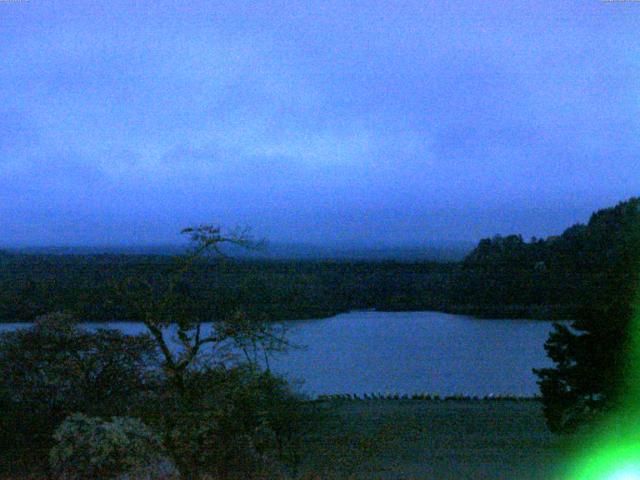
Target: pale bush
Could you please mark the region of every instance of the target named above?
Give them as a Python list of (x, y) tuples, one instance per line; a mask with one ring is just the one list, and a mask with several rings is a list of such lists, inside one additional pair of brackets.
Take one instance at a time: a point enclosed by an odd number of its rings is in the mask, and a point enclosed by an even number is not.
[(170, 478), (174, 476), (175, 469), (163, 453), (163, 448), (157, 436), (138, 419), (123, 417), (115, 417), (109, 422), (96, 417), (88, 417), (82, 414), (75, 414), (65, 419), (54, 433), (55, 445), (50, 452), (50, 463), (54, 475), (61, 480), (75, 480), (93, 478), (126, 480)]

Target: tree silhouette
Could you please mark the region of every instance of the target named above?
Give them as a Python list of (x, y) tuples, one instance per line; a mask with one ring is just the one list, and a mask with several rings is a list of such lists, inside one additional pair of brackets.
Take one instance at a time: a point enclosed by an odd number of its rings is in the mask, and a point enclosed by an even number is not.
[(545, 345), (546, 351), (555, 364), (553, 368), (533, 370), (538, 376), (547, 423), (552, 431), (570, 431), (617, 405), (620, 397), (628, 395), (628, 369), (639, 367), (631, 365), (631, 329), (640, 269), (640, 199), (635, 198), (609, 209), (602, 210), (594, 214), (585, 228), (574, 227), (563, 234), (564, 240), (558, 246), (558, 255), (564, 265), (572, 265), (586, 273), (593, 272), (594, 276), (586, 294), (590, 300), (584, 304), (581, 319), (576, 321), (569, 327), (557, 324)]

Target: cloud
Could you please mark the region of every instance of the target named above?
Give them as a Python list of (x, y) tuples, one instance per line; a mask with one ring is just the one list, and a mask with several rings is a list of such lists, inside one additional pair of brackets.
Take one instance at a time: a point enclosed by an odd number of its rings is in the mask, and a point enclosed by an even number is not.
[(8, 242), (140, 241), (137, 225), (144, 221), (147, 239), (169, 239), (183, 224), (218, 219), (224, 222), (253, 224), (278, 238), (293, 240), (334, 235), (356, 238), (387, 228), (397, 238), (473, 238), (511, 229), (537, 235), (551, 233), (596, 209), (638, 192), (640, 182), (636, 172), (640, 138), (639, 96), (640, 48), (635, 40), (640, 21), (627, 6), (571, 2), (543, 6), (539, 3), (415, 2), (388, 4), (369, 2), (278, 3), (230, 2), (176, 4), (165, 2), (143, 7), (119, 1), (101, 5), (28, 3), (7, 6), (0, 36), (0, 234)]

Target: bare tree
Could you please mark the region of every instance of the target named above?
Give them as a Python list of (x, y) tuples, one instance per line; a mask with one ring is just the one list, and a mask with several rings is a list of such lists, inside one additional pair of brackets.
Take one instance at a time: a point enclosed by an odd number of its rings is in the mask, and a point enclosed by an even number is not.
[[(208, 225), (185, 228), (181, 233), (189, 236), (191, 247), (185, 254), (176, 256), (172, 272), (165, 278), (156, 279), (144, 278), (131, 278), (125, 284), (125, 295), (132, 300), (132, 306), (154, 339), (162, 355), (164, 372), (179, 392), (184, 389), (185, 374), (204, 357), (222, 362), (235, 352), (241, 354), (247, 362), (257, 366), (259, 354), (264, 358), (268, 368), (268, 353), (286, 348), (283, 328), (269, 321), (250, 318), (240, 310), (227, 311), (222, 318), (212, 318), (212, 312), (204, 312), (196, 305), (198, 296), (192, 294), (193, 286), (189, 285), (189, 275), (199, 262), (210, 262), (228, 257), (222, 249), (225, 245), (257, 250), (263, 244), (252, 239), (248, 229), (238, 229), (225, 233), (219, 227)], [(213, 321), (212, 329), (205, 329), (203, 324)], [(206, 349), (209, 355), (202, 355)]]

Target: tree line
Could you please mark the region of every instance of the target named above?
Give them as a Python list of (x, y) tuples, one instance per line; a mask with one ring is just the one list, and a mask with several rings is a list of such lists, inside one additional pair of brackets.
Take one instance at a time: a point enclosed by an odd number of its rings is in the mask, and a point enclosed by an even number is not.
[[(437, 310), (498, 318), (573, 319), (572, 327), (557, 325), (545, 346), (556, 367), (538, 371), (548, 423), (553, 430), (573, 429), (597, 413), (613, 407), (625, 385), (626, 351), (640, 268), (640, 199), (634, 198), (594, 213), (586, 224), (576, 224), (559, 235), (526, 241), (519, 235), (483, 239), (461, 263), (418, 262), (236, 261), (207, 257), (195, 262), (176, 284), (170, 282), (175, 265), (172, 257), (119, 255), (75, 256), (50, 256), (0, 255), (0, 318), (6, 321), (27, 320), (52, 311), (67, 311), (84, 320), (109, 320), (120, 319), (144, 321), (146, 313), (139, 300), (171, 290), (189, 301), (191, 314), (207, 320), (223, 319), (230, 311), (242, 311), (251, 322), (319, 317), (353, 309), (372, 308), (383, 310)], [(117, 288), (127, 278), (126, 296)]]
[[(232, 308), (241, 308), (249, 313), (279, 320), (319, 318), (355, 309), (376, 309), (385, 311), (437, 310), (489, 318), (590, 319), (593, 315), (593, 303), (605, 303), (621, 280), (614, 264), (628, 246), (622, 232), (628, 219), (622, 212), (627, 204), (632, 211), (638, 200), (633, 199), (616, 207), (596, 212), (586, 225), (574, 225), (557, 236), (526, 241), (520, 235), (498, 236), (482, 240), (462, 262), (404, 261), (251, 260), (210, 258), (198, 264), (183, 281), (183, 287), (196, 292), (203, 307), (215, 318)], [(86, 321), (141, 320), (132, 305), (114, 295), (114, 287), (127, 277), (161, 284), (174, 266), (172, 257), (159, 255), (106, 254), (98, 255), (20, 255), (5, 253), (0, 255), (0, 321), (28, 321), (52, 311), (67, 311)]]
[[(274, 261), (208, 258), (196, 264), (181, 285), (198, 295), (202, 306), (212, 315), (212, 320), (235, 308), (276, 320), (320, 318), (355, 309), (404, 310), (423, 310), (444, 309), (446, 305), (446, 291), (458, 264), (429, 262), (394, 262), (278, 260)], [(6, 255), (0, 258), (0, 322), (31, 321), (37, 316), (54, 311), (65, 311), (87, 321), (142, 320), (128, 299), (117, 296), (116, 287), (125, 279), (134, 278), (159, 285), (172, 273), (173, 257), (157, 255)]]

